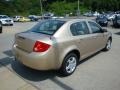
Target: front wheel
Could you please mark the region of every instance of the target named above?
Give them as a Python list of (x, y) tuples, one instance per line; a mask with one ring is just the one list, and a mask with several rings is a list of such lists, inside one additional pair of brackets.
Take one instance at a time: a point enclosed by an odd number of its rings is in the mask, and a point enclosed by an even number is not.
[(111, 39), (108, 39), (107, 43), (104, 49), (105, 51), (109, 51), (111, 49), (111, 45), (112, 41)]
[(67, 76), (72, 74), (75, 70), (77, 66), (78, 58), (76, 54), (72, 53), (71, 53), (67, 55), (64, 60), (62, 66), (60, 70), (62, 74), (62, 75)]

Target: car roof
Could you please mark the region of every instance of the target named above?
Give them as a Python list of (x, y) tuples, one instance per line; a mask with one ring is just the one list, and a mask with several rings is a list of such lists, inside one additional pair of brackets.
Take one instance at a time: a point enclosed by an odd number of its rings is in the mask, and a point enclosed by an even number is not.
[(84, 19), (67, 19), (63, 18), (65, 19), (51, 19), (54, 20), (58, 20), (67, 22), (71, 21), (75, 22), (76, 21), (92, 21), (94, 20)]

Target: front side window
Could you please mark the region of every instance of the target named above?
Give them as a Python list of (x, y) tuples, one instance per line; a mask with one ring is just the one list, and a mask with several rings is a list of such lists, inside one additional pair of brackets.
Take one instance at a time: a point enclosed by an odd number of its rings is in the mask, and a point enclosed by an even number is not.
[(65, 23), (65, 21), (53, 20), (46, 20), (48, 21), (44, 21), (39, 23), (35, 26), (33, 27), (31, 31), (33, 32), (45, 34), (52, 35)]
[(90, 22), (88, 22), (91, 28), (93, 34), (94, 33), (101, 33), (101, 30), (100, 25), (99, 27), (96, 23), (92, 22), (88, 21)]
[(74, 35), (72, 36), (82, 35), (89, 34), (89, 30), (87, 25), (86, 22), (82, 21), (82, 22), (73, 23), (70, 27), (71, 33)]

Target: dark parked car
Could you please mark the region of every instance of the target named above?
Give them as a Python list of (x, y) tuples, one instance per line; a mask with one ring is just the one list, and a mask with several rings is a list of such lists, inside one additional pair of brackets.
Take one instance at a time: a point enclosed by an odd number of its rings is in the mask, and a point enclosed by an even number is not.
[(103, 26), (107, 26), (108, 24), (108, 18), (107, 20), (106, 16), (100, 16), (96, 18), (96, 21), (99, 25)]
[(117, 28), (118, 27), (120, 27), (120, 14), (118, 17), (117, 14), (113, 20), (113, 26)]
[(38, 17), (34, 15), (29, 15), (29, 19), (32, 21), (38, 21)]
[(2, 23), (0, 21), (0, 33), (2, 33)]

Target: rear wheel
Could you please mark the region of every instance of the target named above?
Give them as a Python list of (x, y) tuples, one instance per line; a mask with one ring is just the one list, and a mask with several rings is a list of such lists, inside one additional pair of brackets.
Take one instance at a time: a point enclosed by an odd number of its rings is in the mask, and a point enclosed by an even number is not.
[(64, 60), (62, 66), (60, 70), (62, 74), (62, 75), (67, 76), (72, 74), (75, 70), (77, 66), (78, 58), (76, 54), (72, 53), (71, 53), (67, 55)]

